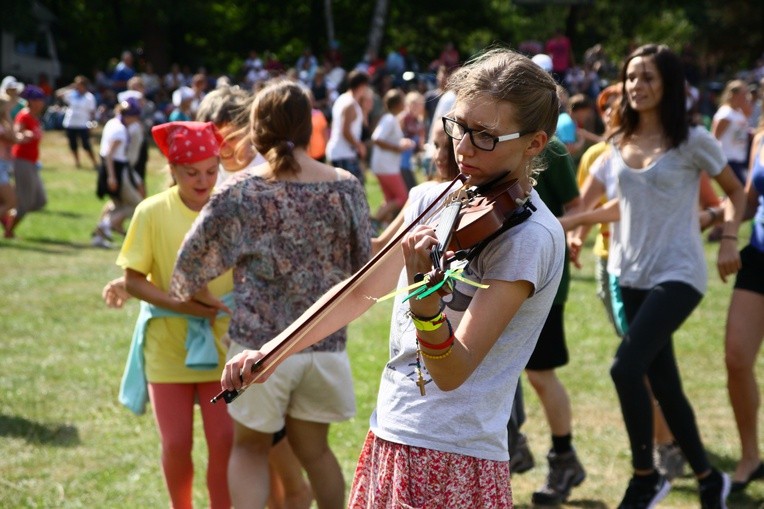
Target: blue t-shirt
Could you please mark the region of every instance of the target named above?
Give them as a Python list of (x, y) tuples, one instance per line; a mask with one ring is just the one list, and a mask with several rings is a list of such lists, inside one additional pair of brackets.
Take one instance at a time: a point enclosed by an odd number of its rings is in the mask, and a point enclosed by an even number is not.
[(577, 131), (575, 123), (572, 118), (567, 112), (559, 113), (556, 131), (556, 135), (564, 144), (571, 144), (576, 142), (577, 138), (576, 130)]
[(761, 152), (764, 145), (764, 137), (762, 137), (755, 153), (755, 158), (752, 169), (752, 184), (758, 194), (758, 206), (754, 218), (750, 242), (751, 245), (761, 252), (764, 252), (764, 165), (761, 161)]

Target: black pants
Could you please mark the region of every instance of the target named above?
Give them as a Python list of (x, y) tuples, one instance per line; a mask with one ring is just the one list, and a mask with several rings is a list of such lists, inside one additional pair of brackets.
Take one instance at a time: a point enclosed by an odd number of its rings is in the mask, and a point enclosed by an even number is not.
[(693, 410), (683, 391), (672, 342), (672, 335), (700, 302), (702, 295), (690, 285), (678, 282), (665, 282), (647, 290), (620, 287), (629, 328), (618, 348), (611, 370), (611, 376), (615, 384), (631, 446), (633, 468), (639, 470), (653, 469), (653, 405), (645, 379), (646, 375), (655, 397), (660, 405), (670, 429), (694, 472), (699, 475), (710, 467), (699, 435)]

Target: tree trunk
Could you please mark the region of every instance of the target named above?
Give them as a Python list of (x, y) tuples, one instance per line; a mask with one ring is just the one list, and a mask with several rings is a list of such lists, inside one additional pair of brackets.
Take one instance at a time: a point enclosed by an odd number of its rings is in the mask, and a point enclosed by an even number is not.
[(379, 55), (379, 51), (382, 40), (384, 34), (384, 30), (388, 8), (389, 0), (377, 0), (372, 20), (366, 54), (370, 56), (375, 56)]
[(333, 21), (332, 6), (332, 0), (324, 0), (324, 5), (326, 28), (326, 34), (329, 44), (330, 48), (335, 39), (334, 25)]

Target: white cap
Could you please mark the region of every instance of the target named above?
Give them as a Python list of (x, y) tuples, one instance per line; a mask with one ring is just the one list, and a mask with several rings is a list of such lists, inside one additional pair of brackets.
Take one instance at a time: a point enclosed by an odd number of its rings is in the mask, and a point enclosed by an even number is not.
[(4, 91), (7, 89), (13, 89), (19, 92), (23, 91), (24, 87), (24, 84), (18, 81), (15, 77), (11, 76), (6, 76), (2, 81), (0, 85), (0, 90)]
[(540, 53), (532, 57), (532, 61), (536, 64), (542, 69), (546, 72), (552, 72), (553, 66), (552, 60), (550, 56), (542, 53)]
[(194, 91), (189, 87), (185, 86), (181, 86), (173, 92), (172, 97), (172, 102), (174, 106), (179, 107), (182, 101), (194, 98)]
[(127, 90), (117, 94), (117, 98), (120, 103), (125, 101), (130, 98), (133, 98), (139, 100), (143, 99), (143, 94), (136, 90)]

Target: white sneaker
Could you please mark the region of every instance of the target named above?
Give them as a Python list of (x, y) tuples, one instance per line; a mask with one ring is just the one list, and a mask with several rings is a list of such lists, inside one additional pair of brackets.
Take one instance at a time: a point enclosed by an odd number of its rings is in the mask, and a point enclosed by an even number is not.
[(91, 239), (91, 246), (98, 247), (106, 249), (111, 249), (113, 244), (106, 239), (100, 235), (94, 235)]
[(99, 223), (97, 228), (100, 235), (106, 240), (111, 241), (112, 239), (112, 232), (110, 222), (107, 218)]

